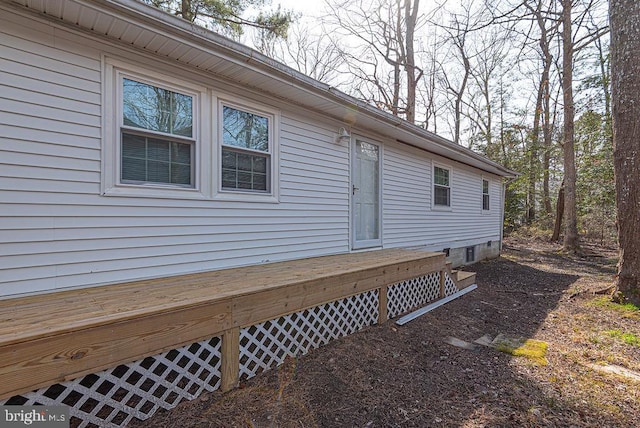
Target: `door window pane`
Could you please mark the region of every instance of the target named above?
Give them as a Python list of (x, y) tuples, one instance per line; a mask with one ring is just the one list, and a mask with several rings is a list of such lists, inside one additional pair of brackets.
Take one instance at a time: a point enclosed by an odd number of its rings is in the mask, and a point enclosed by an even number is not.
[(354, 174), (354, 206), (355, 210), (354, 215), (355, 236), (357, 241), (377, 240), (380, 238), (379, 199), (379, 148), (375, 145), (361, 141), (356, 141), (356, 162)]

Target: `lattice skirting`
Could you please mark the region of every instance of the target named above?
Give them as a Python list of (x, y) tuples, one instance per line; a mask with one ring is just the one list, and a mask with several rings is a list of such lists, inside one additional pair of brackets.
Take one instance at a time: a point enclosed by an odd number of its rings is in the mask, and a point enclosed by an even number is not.
[[(117, 367), (0, 401), (0, 405), (68, 405), (71, 417), (71, 427), (124, 427), (133, 419), (146, 420), (159, 409), (172, 409), (182, 401), (195, 399), (204, 391), (215, 391), (221, 387), (221, 336), (209, 339)], [(302, 355), (335, 339), (352, 333), (379, 322), (379, 290), (373, 290), (290, 314), (239, 330), (240, 349), (239, 379), (248, 379), (283, 362), (286, 357)], [(394, 284), (387, 288), (387, 311), (390, 318), (421, 306), (440, 297), (439, 272)], [(450, 295), (457, 291), (455, 284), (447, 275), (445, 283), (445, 294)]]
[(241, 379), (249, 378), (264, 370), (277, 366), (288, 356), (304, 355), (310, 350), (325, 344), (332, 340), (355, 332), (378, 322), (378, 290), (374, 290), (364, 293), (301, 311), (240, 330), (240, 375)]
[[(400, 282), (389, 286), (387, 294), (388, 298), (387, 310), (389, 318), (394, 318), (401, 314), (423, 306), (430, 302), (440, 298), (440, 273), (436, 272), (431, 274)], [(444, 295), (447, 296), (459, 291), (456, 285), (445, 271), (445, 282)]]
[(134, 418), (145, 420), (161, 408), (168, 409), (174, 408), (184, 399), (190, 400), (199, 396), (204, 390), (213, 391), (220, 387), (221, 341), (218, 336), (208, 340), (199, 342), (114, 368), (73, 380), (0, 401), (0, 405), (68, 405), (72, 427), (114, 427), (125, 426)]

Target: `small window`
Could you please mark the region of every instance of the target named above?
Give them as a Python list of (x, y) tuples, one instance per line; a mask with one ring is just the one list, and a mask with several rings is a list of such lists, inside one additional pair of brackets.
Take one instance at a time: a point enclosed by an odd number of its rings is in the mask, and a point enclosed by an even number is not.
[(439, 206), (443, 206), (450, 207), (450, 170), (436, 166), (434, 168), (434, 205)]
[(482, 204), (483, 210), (490, 210), (490, 206), (489, 187), (489, 181), (483, 179), (482, 182)]
[(273, 148), (272, 117), (244, 110), (226, 105), (222, 105), (222, 145), (221, 168), (221, 189), (226, 190), (267, 193), (271, 192), (272, 153)]
[(120, 141), (120, 182), (134, 184), (155, 183), (189, 187), (193, 187), (194, 179), (193, 163), (195, 139), (194, 134), (194, 97), (154, 85), (122, 77), (122, 93)]

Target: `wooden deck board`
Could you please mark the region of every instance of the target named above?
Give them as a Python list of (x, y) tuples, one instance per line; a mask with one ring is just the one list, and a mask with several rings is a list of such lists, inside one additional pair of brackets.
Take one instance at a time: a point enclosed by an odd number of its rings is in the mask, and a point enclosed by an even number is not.
[(458, 287), (461, 289), (465, 288), (475, 283), (476, 281), (476, 274), (473, 272), (459, 271), (458, 270), (456, 275)]
[(0, 343), (5, 344), (87, 327), (96, 324), (121, 321), (154, 313), (174, 310), (272, 290), (302, 283), (330, 283), (349, 274), (360, 274), (374, 268), (391, 267), (401, 262), (419, 261), (427, 258), (438, 257), (439, 253), (420, 252), (394, 249), (363, 253), (337, 255), (220, 270), (202, 273), (160, 278), (78, 290), (73, 290), (14, 299), (0, 300)]
[(100, 370), (170, 349), (293, 312), (440, 270), (445, 266), (444, 254), (411, 250), (392, 249), (312, 258), (155, 279), (144, 280), (114, 285), (10, 299), (0, 301), (0, 398)]

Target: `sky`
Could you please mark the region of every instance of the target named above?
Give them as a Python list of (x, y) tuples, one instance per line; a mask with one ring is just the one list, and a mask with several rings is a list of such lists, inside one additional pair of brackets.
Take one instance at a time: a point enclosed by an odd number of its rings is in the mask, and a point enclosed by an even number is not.
[(305, 15), (313, 15), (317, 14), (323, 10), (324, 6), (324, 0), (272, 0), (272, 6), (277, 7), (278, 3), (282, 6), (282, 9), (288, 10), (292, 10), (295, 12), (299, 12)]

